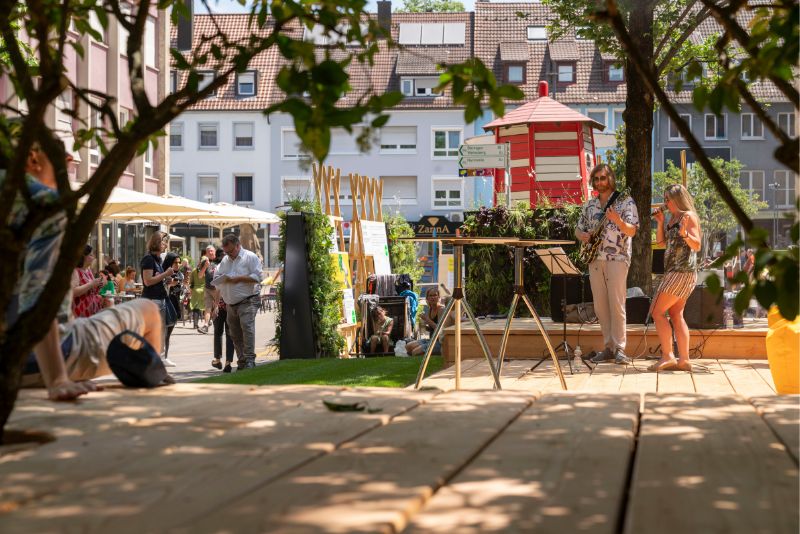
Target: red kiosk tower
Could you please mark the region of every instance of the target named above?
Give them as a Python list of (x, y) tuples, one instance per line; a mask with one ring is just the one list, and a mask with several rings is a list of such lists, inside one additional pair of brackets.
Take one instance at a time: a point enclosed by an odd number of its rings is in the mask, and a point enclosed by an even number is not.
[[(539, 84), (539, 98), (509, 112), (502, 118), (497, 119), (484, 126), (485, 130), (494, 132), (496, 144), (510, 143), (511, 201), (522, 200), (536, 206), (540, 197), (544, 196), (554, 203), (569, 202), (579, 204), (588, 196), (588, 175), (596, 161), (593, 132), (593, 128), (603, 131), (604, 126), (548, 97), (548, 83), (542, 80)], [(498, 193), (503, 195), (505, 191), (505, 169), (496, 169), (495, 173), (494, 198), (496, 206)]]

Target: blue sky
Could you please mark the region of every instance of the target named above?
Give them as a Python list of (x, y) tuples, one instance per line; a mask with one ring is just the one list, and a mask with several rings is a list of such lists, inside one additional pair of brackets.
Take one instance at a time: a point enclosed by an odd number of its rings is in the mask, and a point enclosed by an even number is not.
[[(247, 12), (247, 8), (242, 6), (236, 0), (208, 0), (209, 7), (216, 13), (240, 13)], [(205, 5), (199, 0), (195, 0), (195, 13), (206, 13)], [(474, 0), (461, 0), (466, 10), (471, 12), (474, 8)], [(367, 11), (376, 11), (376, 7), (375, 0), (369, 0), (368, 4)], [(392, 0), (393, 9), (402, 5), (402, 0)]]

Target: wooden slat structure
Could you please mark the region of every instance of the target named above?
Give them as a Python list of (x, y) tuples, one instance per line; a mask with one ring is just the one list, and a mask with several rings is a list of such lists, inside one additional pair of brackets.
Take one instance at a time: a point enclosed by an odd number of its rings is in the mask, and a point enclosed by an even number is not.
[[(660, 373), (656, 382), (638, 379), (637, 370), (609, 364), (568, 377), (575, 392), (561, 393), (548, 361), (514, 361), (503, 368), (503, 392), (487, 390), (488, 380), (478, 381), (483, 363), (466, 362), (464, 372), (481, 391), (456, 391), (314, 386), (244, 386), (185, 384), (151, 390), (111, 388), (70, 404), (47, 402), (42, 391), (23, 391), (8, 428), (51, 433), (57, 439), (42, 446), (0, 446), (0, 533), (270, 532), (472, 532), (617, 533), (659, 532), (794, 533), (798, 532), (798, 433), (800, 429), (799, 396), (751, 395), (757, 381), (741, 380), (744, 368), (730, 367), (737, 391), (722, 394), (642, 392), (671, 379), (672, 373)], [(328, 411), (322, 401), (362, 403), (370, 410), (345, 412)], [(445, 370), (428, 378), (425, 384), (450, 387), (452, 371)], [(708, 368), (727, 377), (730, 360), (723, 360)], [(764, 383), (756, 368), (749, 372)]]

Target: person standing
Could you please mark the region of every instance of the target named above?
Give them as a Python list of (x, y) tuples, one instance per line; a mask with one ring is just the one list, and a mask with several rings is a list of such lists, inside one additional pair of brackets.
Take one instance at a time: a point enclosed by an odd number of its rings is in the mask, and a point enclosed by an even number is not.
[(204, 307), (205, 295), (205, 274), (208, 264), (208, 260), (204, 252), (200, 259), (196, 268), (192, 270), (190, 278), (190, 288), (191, 292), (190, 303), (190, 307), (192, 314), (193, 328), (202, 333), (199, 322)]
[(168, 300), (167, 288), (171, 286), (173, 282), (171, 278), (173, 273), (173, 268), (168, 265), (165, 271), (162, 264), (161, 254), (166, 250), (168, 236), (162, 232), (156, 230), (150, 238), (147, 245), (148, 252), (142, 259), (140, 264), (143, 286), (142, 297), (153, 301), (158, 305), (162, 320), (162, 361), (167, 368), (176, 366), (166, 355), (166, 334), (168, 323), (167, 304)]
[[(230, 334), (230, 329), (226, 326), (227, 316), (227, 306), (225, 302), (219, 295), (219, 291), (216, 290), (215, 314), (213, 317), (214, 335), (213, 351), (214, 349), (213, 359), (211, 363), (212, 367), (220, 369), (225, 373), (230, 373), (233, 359), (234, 349), (233, 339)], [(215, 262), (217, 267), (225, 255), (222, 249), (215, 250)], [(222, 355), (222, 342), (223, 332), (225, 336), (225, 365), (223, 369), (221, 361)]]
[(237, 371), (255, 367), (255, 319), (259, 306), (260, 283), (262, 278), (262, 264), (257, 255), (243, 248), (237, 236), (229, 233), (222, 239), (222, 248), (226, 255), (218, 266), (212, 285), (219, 289), (220, 297), (225, 301), (227, 309), (227, 325), (229, 333), (232, 336), (237, 356)]
[(216, 257), (216, 249), (213, 245), (206, 246), (206, 257), (208, 261), (204, 276), (204, 325), (198, 330), (205, 334), (207, 333), (212, 320), (216, 315), (217, 290), (211, 285), (218, 263), (215, 261)]
[(591, 235), (605, 217), (605, 222), (599, 237), (601, 241), (597, 256), (589, 265), (589, 274), (595, 312), (598, 318), (604, 338), (604, 349), (591, 360), (594, 364), (614, 359), (614, 363), (626, 365), (631, 362), (624, 352), (626, 344), (626, 281), (631, 258), (632, 237), (639, 227), (638, 214), (634, 200), (628, 196), (621, 198), (616, 194), (616, 176), (608, 164), (598, 164), (590, 172), (590, 181), (598, 196), (590, 199), (584, 204), (575, 234), (581, 242), (588, 243)]
[[(661, 346), (662, 355), (659, 361), (650, 366), (649, 370), (656, 372), (673, 369), (692, 371), (692, 366), (689, 360), (689, 330), (683, 315), (685, 305), (697, 282), (697, 252), (701, 247), (701, 231), (698, 217), (689, 193), (681, 184), (675, 184), (666, 188), (664, 197), (665, 205), (671, 215), (670, 223), (665, 228), (663, 211), (659, 210), (654, 214), (657, 224), (657, 243), (666, 245), (664, 260), (665, 274), (656, 292), (651, 311)], [(673, 327), (678, 349), (678, 359), (676, 359), (672, 349)], [(665, 316), (669, 312), (669, 319)]]
[(171, 252), (166, 254), (163, 265), (171, 267), (173, 271), (167, 292), (169, 301), (172, 305), (176, 313), (176, 322), (167, 326), (164, 353), (167, 359), (168, 355), (171, 335), (175, 327), (178, 318), (182, 317), (182, 309), (181, 302), (183, 286), (183, 276), (179, 269), (180, 265), (180, 257), (176, 254)]

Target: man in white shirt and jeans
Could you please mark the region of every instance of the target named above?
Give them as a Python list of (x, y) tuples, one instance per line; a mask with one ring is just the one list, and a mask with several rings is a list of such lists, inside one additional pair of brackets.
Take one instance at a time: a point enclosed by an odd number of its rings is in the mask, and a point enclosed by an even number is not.
[(222, 248), (226, 254), (217, 268), (212, 284), (220, 291), (220, 296), (227, 306), (227, 326), (234, 343), (238, 360), (237, 371), (255, 367), (255, 318), (259, 306), (260, 284), (262, 277), (262, 265), (257, 255), (243, 248), (237, 236), (229, 233), (222, 239)]

